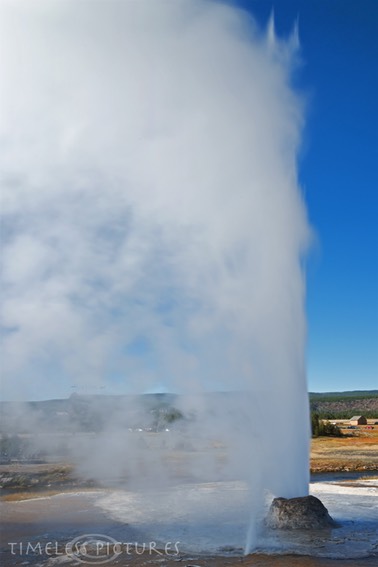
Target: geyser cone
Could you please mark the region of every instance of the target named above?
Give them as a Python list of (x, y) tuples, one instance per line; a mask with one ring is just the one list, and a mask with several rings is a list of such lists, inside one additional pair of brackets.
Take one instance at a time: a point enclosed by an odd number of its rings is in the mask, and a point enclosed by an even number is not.
[(332, 527), (336, 527), (336, 522), (332, 519), (323, 503), (317, 497), (311, 496), (287, 499), (285, 498), (275, 498), (272, 503), (266, 521), (267, 525), (271, 528), (276, 529), (284, 529), (288, 530), (297, 529), (319, 529)]

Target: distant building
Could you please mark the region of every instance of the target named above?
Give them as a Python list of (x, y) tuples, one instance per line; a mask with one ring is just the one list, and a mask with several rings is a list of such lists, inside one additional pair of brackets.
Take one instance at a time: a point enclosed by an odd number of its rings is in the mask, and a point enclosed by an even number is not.
[(367, 423), (367, 419), (363, 416), (353, 416), (350, 420), (350, 425), (366, 425)]

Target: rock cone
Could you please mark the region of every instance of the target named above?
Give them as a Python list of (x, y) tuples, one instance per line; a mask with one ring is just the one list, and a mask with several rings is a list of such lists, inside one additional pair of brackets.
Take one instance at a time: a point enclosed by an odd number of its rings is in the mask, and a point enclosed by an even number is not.
[(307, 496), (288, 499), (280, 497), (273, 500), (266, 520), (267, 525), (271, 528), (276, 529), (319, 529), (329, 527), (335, 527), (336, 524), (329, 514), (327, 509), (319, 499), (313, 496)]

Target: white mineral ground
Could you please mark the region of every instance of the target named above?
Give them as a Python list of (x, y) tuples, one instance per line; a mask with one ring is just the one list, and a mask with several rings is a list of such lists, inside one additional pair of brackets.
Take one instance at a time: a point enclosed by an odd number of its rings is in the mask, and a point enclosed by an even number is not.
[[(366, 479), (353, 481), (312, 482), (310, 492), (320, 498), (340, 527), (318, 532), (283, 532), (263, 530), (259, 535), (257, 552), (244, 558), (242, 554), (248, 520), (248, 488), (241, 482), (221, 482), (179, 485), (166, 491), (93, 490), (65, 493), (16, 501), (2, 501), (0, 510), (4, 526), (1, 533), (2, 562), (4, 566), (27, 564), (49, 566), (70, 563), (66, 557), (51, 557), (10, 553), (10, 542), (41, 541), (44, 546), (48, 541), (64, 543), (81, 534), (90, 533), (104, 534), (123, 542), (157, 542), (162, 549), (165, 542), (179, 542), (181, 564), (202, 566), (245, 565), (281, 567), (301, 565), (305, 567), (339, 565), (343, 559), (343, 565), (357, 567), (376, 564), (378, 551), (378, 479)], [(131, 557), (122, 554), (110, 564), (161, 565), (177, 565), (177, 557), (162, 557), (152, 554)]]

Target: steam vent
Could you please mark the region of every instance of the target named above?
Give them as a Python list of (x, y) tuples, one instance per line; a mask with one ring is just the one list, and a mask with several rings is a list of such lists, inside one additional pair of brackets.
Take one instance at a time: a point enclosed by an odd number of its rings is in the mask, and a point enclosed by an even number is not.
[(318, 529), (330, 527), (335, 527), (336, 523), (329, 514), (327, 509), (319, 499), (310, 495), (311, 496), (300, 497), (288, 499), (280, 497), (273, 500), (266, 519), (266, 523), (270, 528), (277, 529)]

